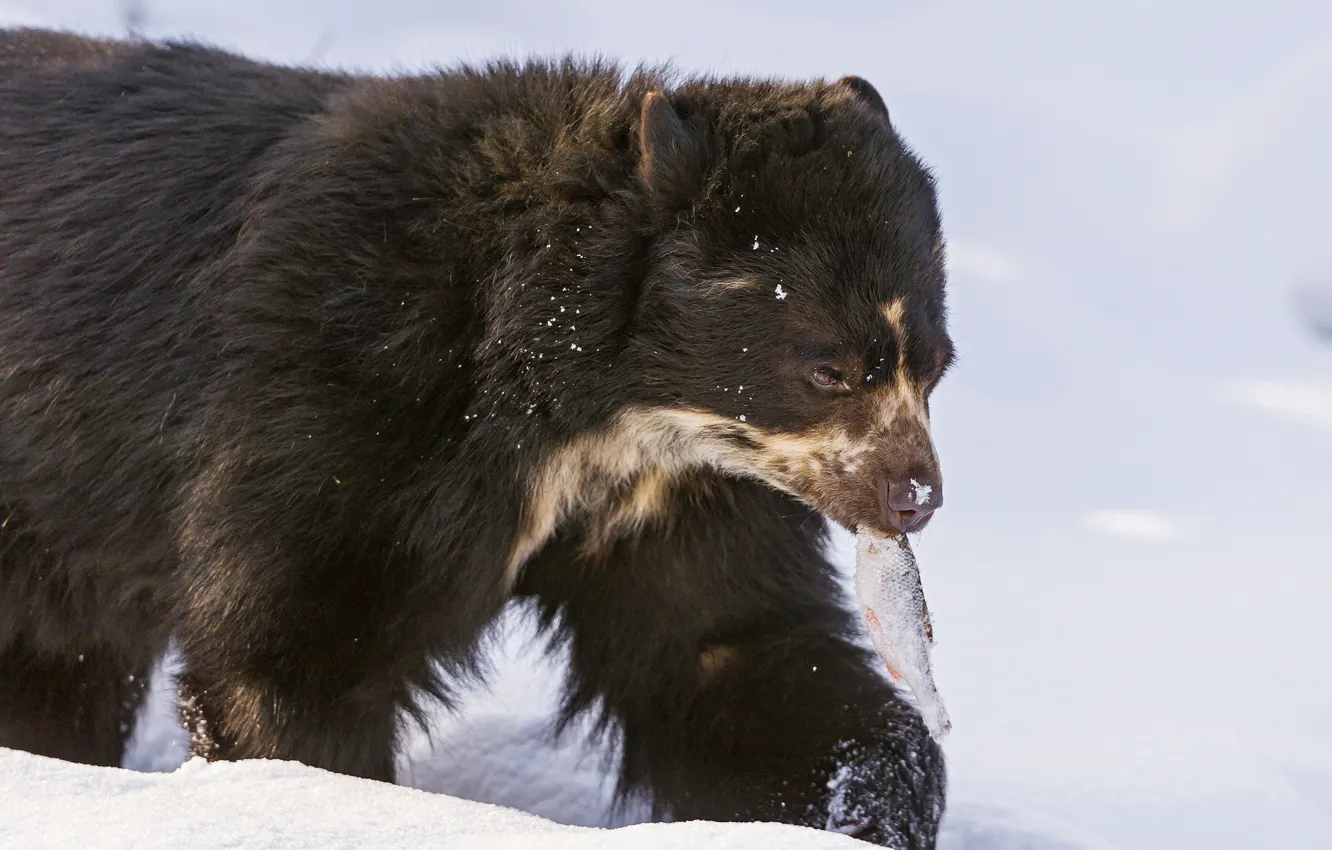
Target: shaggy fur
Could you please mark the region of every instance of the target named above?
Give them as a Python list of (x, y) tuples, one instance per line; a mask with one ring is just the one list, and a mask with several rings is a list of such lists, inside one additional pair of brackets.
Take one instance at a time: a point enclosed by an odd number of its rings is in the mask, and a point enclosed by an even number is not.
[(894, 132), (880, 96), (863, 79), (796, 84), (743, 80), (683, 80), (593, 63), (501, 64), (391, 80), (270, 67), (200, 46), (97, 42), (45, 31), (0, 31), (0, 744), (107, 765), (119, 760), (148, 669), (174, 635), (187, 663), (182, 699), (208, 756), (288, 758), (350, 774), (391, 781), (400, 718), (475, 669), (480, 637), (510, 598), (530, 598), (573, 661), (564, 716), (593, 711), (623, 738), (622, 792), (650, 794), (661, 817), (778, 820), (849, 831), (886, 846), (932, 847), (943, 804), (943, 756), (855, 638), (858, 627), (823, 553), (826, 519), (884, 530), (918, 526), (938, 504), (941, 481), (928, 430), (928, 395), (952, 357), (944, 322), (942, 244), (931, 179)]

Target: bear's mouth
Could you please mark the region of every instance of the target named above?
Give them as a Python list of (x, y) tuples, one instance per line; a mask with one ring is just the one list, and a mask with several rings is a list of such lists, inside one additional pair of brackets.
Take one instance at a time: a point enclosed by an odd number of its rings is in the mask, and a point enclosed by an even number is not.
[(854, 532), (863, 529), (887, 535), (919, 531), (929, 519), (910, 522), (891, 506), (880, 469), (905, 467), (892, 441), (872, 437), (852, 438), (846, 429), (830, 425), (804, 432), (773, 431), (707, 411), (687, 408), (638, 407), (622, 411), (610, 425), (578, 436), (551, 453), (530, 477), (520, 533), (507, 562), (510, 578), (515, 578), (523, 563), (551, 536), (566, 516), (596, 513), (607, 537), (638, 527), (668, 509), (674, 481), (694, 470), (709, 469), (724, 475), (754, 480), (796, 499), (825, 518)]
[[(881, 534), (916, 533), (924, 528), (938, 504), (939, 483), (937, 460), (927, 431), (911, 419), (891, 418), (887, 428), (854, 436), (849, 427), (830, 422), (804, 431), (775, 431), (709, 411), (683, 408), (640, 411), (635, 417), (642, 434), (662, 426), (670, 433), (664, 444), (671, 446), (659, 459), (664, 463), (706, 466), (726, 474), (753, 479), (793, 497), (831, 521), (853, 531), (862, 528)], [(886, 470), (915, 470), (914, 475), (892, 474)]]

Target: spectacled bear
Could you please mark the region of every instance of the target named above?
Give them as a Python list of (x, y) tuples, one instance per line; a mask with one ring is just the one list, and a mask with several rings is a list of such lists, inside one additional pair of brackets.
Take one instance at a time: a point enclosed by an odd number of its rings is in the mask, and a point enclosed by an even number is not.
[(945, 322), (943, 244), (932, 177), (895, 131), (881, 96), (862, 78), (807, 82), (693, 78), (584, 60), (493, 64), (412, 76), (376, 77), (265, 65), (198, 44), (98, 41), (50, 31), (0, 33), (0, 745), (91, 763), (118, 763), (152, 662), (175, 639), (185, 663), (181, 700), (207, 757), (284, 759), (391, 782), (400, 725), (477, 669), (480, 639), (509, 600), (527, 599), (571, 662), (563, 718), (591, 714), (622, 740), (621, 794), (650, 796), (660, 818), (782, 821), (845, 831), (890, 847), (933, 848), (944, 799), (944, 761), (916, 712), (880, 674), (824, 550), (829, 523), (903, 533), (923, 526), (942, 494), (927, 399), (953, 357)]

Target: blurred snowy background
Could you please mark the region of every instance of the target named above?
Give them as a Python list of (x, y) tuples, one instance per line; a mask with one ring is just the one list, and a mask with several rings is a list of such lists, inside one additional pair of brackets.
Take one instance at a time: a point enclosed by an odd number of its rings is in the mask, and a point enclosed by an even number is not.
[[(1120, 0), (1111, 4), (1052, 0), (821, 3), (621, 2), (258, 0), (0, 0), (0, 21), (123, 35), (129, 19), (149, 37), (188, 35), (270, 60), (394, 71), (504, 54), (599, 52), (630, 61), (672, 59), (684, 70), (794, 77), (864, 75), (885, 95), (899, 130), (938, 172), (950, 249), (952, 325), (962, 358), (933, 405), (950, 500), (918, 547), (938, 639), (937, 673), (956, 725), (947, 745), (953, 789), (944, 847), (994, 850), (1332, 848), (1332, 322), (1332, 5), (1318, 0)], [(566, 823), (625, 823), (635, 812), (607, 813), (598, 752), (577, 740), (549, 743), (543, 722), (560, 675), (524, 644), (518, 619), (492, 690), (472, 696), (461, 719), (443, 716), (434, 740), (414, 740), (403, 758), (404, 783), (525, 809)], [(161, 698), (127, 766), (170, 769), (182, 758)]]

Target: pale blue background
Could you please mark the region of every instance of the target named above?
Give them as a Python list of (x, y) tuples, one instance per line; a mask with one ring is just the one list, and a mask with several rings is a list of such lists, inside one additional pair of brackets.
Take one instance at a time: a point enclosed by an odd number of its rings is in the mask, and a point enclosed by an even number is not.
[[(962, 358), (934, 405), (949, 502), (920, 546), (939, 637), (939, 675), (957, 726), (948, 746), (960, 819), (993, 805), (1074, 824), (1091, 847), (1332, 847), (1332, 349), (1308, 334), (1293, 306), (1293, 288), (1332, 279), (1332, 5), (1319, 0), (1118, 2), (696, 2), (279, 2), (158, 2), (147, 4), (149, 35), (190, 34), (261, 57), (391, 70), (513, 53), (600, 52), (630, 61), (672, 59), (684, 70), (800, 76), (862, 74), (884, 93), (899, 129), (938, 172), (950, 251), (954, 329)], [(0, 0), (0, 23), (54, 24), (103, 34), (123, 32), (120, 5), (102, 0)], [(965, 836), (969, 821), (956, 821), (953, 846), (1031, 846)]]

